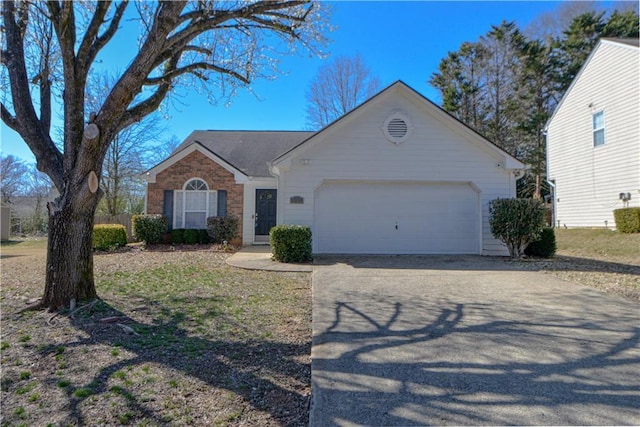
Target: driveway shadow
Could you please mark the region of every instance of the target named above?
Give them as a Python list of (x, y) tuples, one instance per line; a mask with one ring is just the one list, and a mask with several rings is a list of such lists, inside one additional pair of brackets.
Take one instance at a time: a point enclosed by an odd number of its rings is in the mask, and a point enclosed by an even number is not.
[(345, 285), (349, 279), (333, 284), (325, 277), (314, 283), (314, 334), (312, 356), (312, 426), (357, 425), (636, 425), (640, 419), (640, 319), (637, 304), (615, 298), (610, 300), (591, 290), (566, 294), (560, 284), (549, 284), (536, 288), (534, 284), (524, 283), (520, 295), (504, 295), (498, 286), (488, 293), (486, 283), (475, 290), (459, 276), (439, 284), (429, 275), (429, 286), (419, 288), (405, 276), (383, 284), (369, 276), (361, 282)]

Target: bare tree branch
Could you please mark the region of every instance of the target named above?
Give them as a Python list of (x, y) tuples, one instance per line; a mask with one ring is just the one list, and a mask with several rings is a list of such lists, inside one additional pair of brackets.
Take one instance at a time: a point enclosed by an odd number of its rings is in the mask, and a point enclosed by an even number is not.
[(176, 69), (159, 77), (151, 77), (146, 79), (144, 85), (156, 85), (161, 82), (169, 82), (180, 76), (188, 73), (195, 74), (197, 70), (208, 70), (229, 75), (246, 84), (248, 84), (249, 80), (248, 76), (244, 76), (233, 70), (204, 62), (200, 62), (196, 63), (193, 63), (181, 68)]
[(77, 60), (80, 65), (86, 68), (90, 65), (89, 60), (89, 53), (96, 39), (101, 26), (108, 11), (112, 4), (111, 0), (105, 0), (97, 3), (93, 16), (86, 30), (77, 54)]
[(10, 128), (15, 131), (19, 133), (21, 132), (20, 123), (16, 119), (5, 106), (3, 103), (0, 103), (0, 108), (1, 118), (4, 123)]
[(118, 5), (109, 25), (105, 32), (97, 37), (91, 47), (85, 60), (85, 69), (88, 70), (99, 52), (112, 38), (115, 34), (117, 30), (128, 4), (128, 0), (125, 0)]

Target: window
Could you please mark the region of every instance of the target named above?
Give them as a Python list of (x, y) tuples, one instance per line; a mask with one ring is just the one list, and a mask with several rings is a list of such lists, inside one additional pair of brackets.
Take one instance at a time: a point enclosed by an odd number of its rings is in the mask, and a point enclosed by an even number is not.
[(206, 218), (218, 215), (218, 203), (216, 191), (209, 191), (205, 181), (195, 178), (188, 181), (185, 185), (183, 190), (176, 190), (174, 196), (174, 228), (197, 229), (206, 229)]
[(593, 141), (594, 147), (606, 144), (605, 143), (605, 129), (604, 110), (596, 113), (592, 115), (593, 127)]

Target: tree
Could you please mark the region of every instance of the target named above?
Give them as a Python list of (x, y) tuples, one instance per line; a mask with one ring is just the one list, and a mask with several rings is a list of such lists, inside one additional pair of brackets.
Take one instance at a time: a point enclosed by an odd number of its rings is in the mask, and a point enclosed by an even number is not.
[[(48, 246), (45, 290), (41, 306), (56, 310), (97, 296), (93, 276), (92, 239), (93, 218), (102, 193), (96, 184), (102, 175), (104, 158), (117, 134), (157, 110), (167, 96), (186, 85), (199, 85), (213, 96), (213, 87), (224, 88), (229, 96), (256, 78), (273, 74), (277, 69), (272, 46), (287, 42), (292, 52), (300, 44), (314, 51), (326, 41), (322, 35), (326, 27), (321, 5), (302, 0), (239, 2), (140, 2), (128, 11), (130, 3), (124, 0), (116, 4), (110, 1), (86, 2), (50, 1), (46, 2), (2, 1), (2, 26), (4, 33), (1, 55), (1, 71), (11, 87), (10, 99), (2, 99), (1, 116), (5, 124), (19, 133), (36, 157), (37, 167), (51, 178), (61, 195), (48, 205)], [(87, 111), (84, 103), (87, 83), (101, 50), (112, 41), (117, 31), (131, 20), (123, 20), (126, 11), (136, 15), (141, 26), (138, 52), (134, 55), (97, 111)], [(61, 103), (64, 117), (62, 149), (57, 148), (51, 136), (51, 106), (54, 93)], [(41, 33), (51, 36), (47, 43), (28, 43)]]
[(486, 52), (482, 44), (466, 42), (460, 46), (459, 52), (449, 52), (446, 58), (442, 59), (437, 72), (430, 77), (430, 84), (441, 91), (443, 108), (454, 115), (464, 123), (479, 131), (484, 127), (485, 118), (476, 106), (484, 102), (484, 83), (482, 77), (482, 59)]
[(46, 231), (47, 219), (45, 204), (47, 200), (50, 196), (53, 185), (51, 181), (47, 175), (37, 170), (36, 165), (29, 165), (28, 180), (25, 190), (24, 195), (34, 201), (32, 214), (26, 219), (26, 223), (22, 223), (22, 231), (26, 233), (40, 233)]
[[(147, 160), (152, 157), (164, 129), (161, 123), (161, 118), (158, 112), (153, 112), (140, 121), (132, 124), (119, 132), (114, 138), (107, 151), (103, 164), (103, 173), (99, 183), (104, 195), (97, 208), (98, 212), (104, 214), (112, 216), (126, 212), (135, 213), (141, 213), (139, 208), (144, 192), (144, 181), (140, 178), (140, 174), (149, 167), (151, 162)], [(100, 107), (117, 81), (115, 76), (104, 73), (93, 76), (89, 80), (86, 91), (85, 107), (87, 111), (98, 111)]]
[(10, 204), (13, 198), (24, 191), (27, 185), (27, 181), (26, 179), (29, 168), (24, 162), (12, 155), (5, 156), (0, 156), (0, 189), (1, 199), (3, 203)]
[(534, 18), (525, 28), (524, 32), (527, 37), (533, 40), (538, 40), (549, 43), (562, 37), (563, 32), (567, 29), (573, 20), (579, 15), (591, 12), (595, 12), (597, 8), (595, 1), (572, 1), (560, 2), (554, 10), (542, 13)]
[(353, 109), (376, 93), (380, 84), (377, 78), (371, 75), (371, 71), (363, 62), (361, 57), (357, 55), (353, 57), (339, 56), (331, 62), (321, 67), (310, 83), (306, 96), (307, 100), (307, 125), (312, 129), (320, 129)]
[(606, 20), (604, 12), (588, 12), (577, 16), (563, 33), (563, 37), (557, 41), (559, 47), (563, 54), (562, 58), (564, 62), (561, 80), (563, 91), (567, 89), (593, 49), (601, 37), (616, 37), (623, 38), (628, 37), (637, 38), (639, 34), (639, 21), (638, 12), (631, 10), (622, 13), (616, 10)]
[(445, 109), (513, 155), (517, 155), (522, 149), (520, 142), (515, 136), (515, 129), (518, 123), (518, 116), (523, 112), (517, 99), (519, 88), (515, 83), (521, 67), (520, 53), (525, 39), (513, 22), (503, 22), (498, 26), (494, 26), (475, 43), (464, 42), (458, 51), (449, 53), (440, 63), (438, 72), (431, 75), (430, 83), (440, 91)]
[[(518, 183), (518, 195), (541, 199), (547, 189), (545, 183), (546, 163), (544, 127), (559, 101), (600, 37), (638, 37), (638, 15), (636, 11), (614, 12), (605, 20), (605, 12), (595, 12), (590, 4), (561, 6), (557, 19), (537, 29), (545, 39), (530, 39), (523, 35), (513, 23), (504, 22), (494, 27), (475, 43), (464, 42), (456, 52), (451, 52), (440, 62), (438, 72), (431, 75), (430, 82), (441, 94), (443, 108), (511, 154), (521, 159), (532, 167)], [(556, 27), (558, 22), (569, 22), (562, 32)], [(561, 34), (561, 38), (553, 38), (557, 34)]]

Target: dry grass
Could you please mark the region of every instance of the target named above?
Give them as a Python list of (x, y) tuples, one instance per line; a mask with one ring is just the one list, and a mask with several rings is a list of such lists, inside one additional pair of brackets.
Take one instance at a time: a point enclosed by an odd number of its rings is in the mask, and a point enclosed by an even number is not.
[[(303, 425), (307, 423), (310, 391), (311, 304), (309, 275), (243, 271), (225, 266), (226, 255), (208, 246), (198, 250), (148, 251), (138, 248), (124, 252), (95, 255), (96, 288), (102, 300), (70, 317), (42, 312), (15, 313), (31, 299), (41, 295), (44, 277), (45, 242), (28, 241), (2, 245), (2, 356), (2, 425)], [(101, 321), (108, 317), (117, 318), (107, 324)]]
[(635, 301), (640, 301), (640, 234), (626, 234), (604, 229), (556, 229), (557, 253), (555, 259), (532, 262), (527, 265), (531, 268), (538, 269), (568, 281), (598, 288), (609, 293), (613, 293)]
[[(1, 249), (2, 287), (2, 340), (0, 345), (2, 368), (2, 425), (267, 425), (307, 425), (310, 393), (311, 305), (309, 275), (243, 271), (225, 266), (225, 254), (211, 248), (171, 251), (131, 249), (127, 252), (100, 254), (95, 257), (96, 284), (101, 301), (71, 317), (41, 312), (15, 313), (31, 299), (42, 295), (46, 240), (3, 243)], [(605, 230), (557, 230), (558, 255), (555, 259), (522, 262), (523, 266), (580, 283), (640, 301), (640, 234), (625, 235)], [(113, 323), (102, 323), (101, 318), (118, 317)]]

